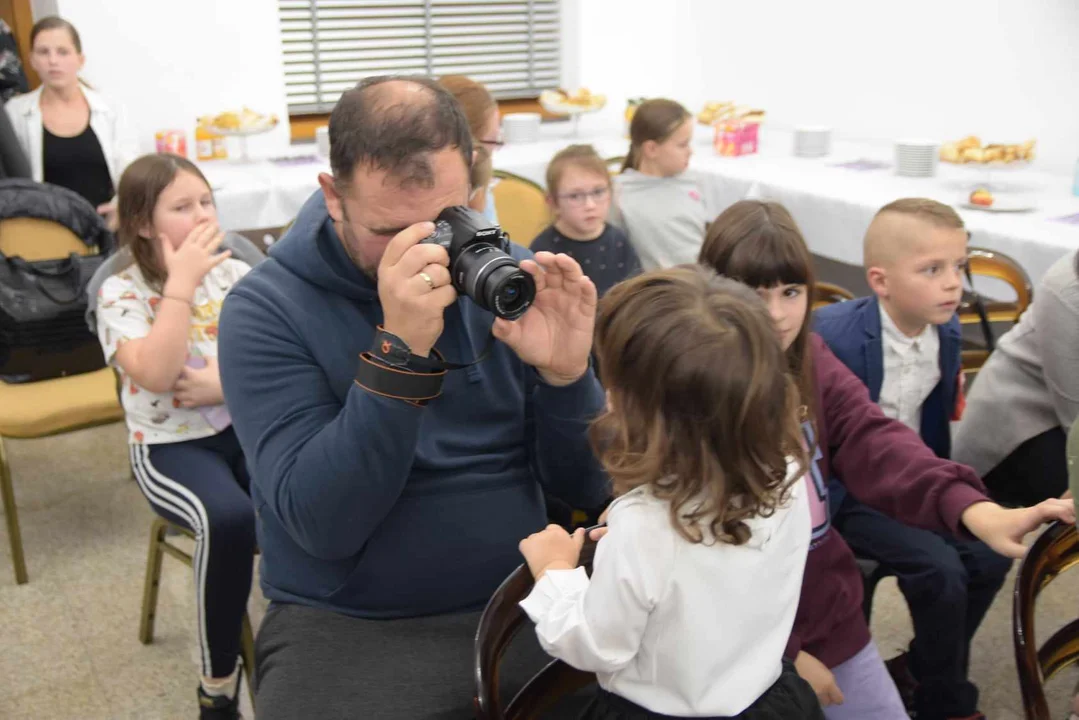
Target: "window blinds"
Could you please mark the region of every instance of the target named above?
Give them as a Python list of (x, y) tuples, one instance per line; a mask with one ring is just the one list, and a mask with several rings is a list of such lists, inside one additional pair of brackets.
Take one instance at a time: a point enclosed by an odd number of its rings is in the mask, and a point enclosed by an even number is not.
[(287, 101), (291, 114), (329, 112), (341, 94), (366, 76), (387, 74), (466, 75), (484, 84), (495, 97), (505, 99), (537, 96), (542, 90), (560, 86), (560, 10), (558, 0), (478, 0), (470, 2), (447, 0), (278, 0), (283, 46)]

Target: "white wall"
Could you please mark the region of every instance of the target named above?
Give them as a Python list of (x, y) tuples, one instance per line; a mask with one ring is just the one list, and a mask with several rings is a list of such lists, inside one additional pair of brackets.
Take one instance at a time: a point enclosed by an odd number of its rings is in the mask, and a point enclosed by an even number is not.
[[(924, 0), (883, 3), (846, 0), (563, 0), (564, 86), (583, 85), (610, 96), (609, 117), (620, 118), (626, 96), (673, 96), (695, 111), (706, 100), (733, 100), (767, 109), (769, 123), (779, 126), (826, 123), (848, 137), (891, 139), (902, 136), (926, 136), (944, 141), (977, 132), (985, 141), (1014, 142), (1038, 138), (1040, 166), (1071, 172), (1079, 153), (1079, 3), (1072, 0), (955, 0), (943, 3)], [(161, 0), (34, 0), (35, 11), (54, 9), (72, 21), (82, 34), (87, 61), (84, 76), (96, 87), (125, 104), (145, 150), (152, 150), (154, 130), (177, 127), (187, 130), (192, 152), (195, 117), (245, 105), (287, 117), (276, 3), (269, 0), (189, 0), (184, 7)], [(252, 139), (252, 152), (274, 152), (288, 143), (284, 123), (274, 133)]]
[(566, 23), (577, 22), (576, 82), (610, 97), (612, 115), (621, 113), (626, 96), (672, 96), (695, 112), (705, 100), (733, 100), (767, 109), (769, 122), (778, 126), (825, 123), (847, 136), (888, 140), (903, 136), (924, 136), (945, 141), (976, 132), (986, 141), (1020, 142), (1032, 137), (1039, 140), (1039, 165), (1070, 172), (1079, 154), (1079, 4), (1071, 0), (996, 0), (936, 2), (925, 0), (882, 3), (859, 0), (663, 0), (563, 0), (572, 3)]
[(184, 129), (187, 133), (189, 156), (194, 157), (194, 130), (197, 116), (248, 106), (259, 112), (277, 114), (283, 122), (272, 132), (249, 139), (252, 154), (274, 153), (287, 146), (289, 139), (276, 2), (269, 0), (187, 0), (183, 4), (158, 0), (50, 0), (49, 4), (37, 0), (43, 10), (54, 4), (56, 12), (73, 23), (81, 35), (86, 62), (82, 77), (108, 97), (124, 106), (144, 152), (154, 151), (154, 132), (163, 129)]
[(44, 16), (57, 15), (59, 12), (57, 5), (57, 0), (31, 0), (31, 7), (32, 13), (35, 19), (39, 19)]

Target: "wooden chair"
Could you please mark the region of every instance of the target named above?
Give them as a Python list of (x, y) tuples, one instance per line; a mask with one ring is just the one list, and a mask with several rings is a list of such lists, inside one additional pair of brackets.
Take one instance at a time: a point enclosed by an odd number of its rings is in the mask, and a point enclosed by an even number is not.
[[(153, 637), (162, 568), (163, 555), (167, 554), (180, 560), (191, 568), (193, 564), (192, 556), (180, 547), (169, 543), (167, 539), (170, 532), (183, 535), (194, 540), (194, 534), (188, 528), (170, 522), (156, 515), (151, 527), (149, 550), (144, 587), (144, 594), (139, 629), (139, 639), (142, 644), (149, 644), (153, 642)], [(254, 634), (249, 616), (245, 610), (242, 623), (241, 636), (241, 648), (243, 671), (246, 675), (249, 694), (253, 708), (255, 699), (255, 680), (254, 676), (255, 660)]]
[(988, 350), (976, 348), (967, 348), (961, 350), (961, 369), (964, 376), (975, 374), (983, 367), (988, 358), (990, 353)]
[[(981, 298), (987, 321), (991, 323), (1000, 322), (1015, 323), (1032, 302), (1033, 292), (1029, 277), (1017, 262), (1002, 253), (972, 246), (968, 251), (968, 259), (971, 275), (996, 278), (1007, 282), (1016, 294), (1016, 301), (992, 301)], [(984, 326), (986, 348), (966, 347), (962, 350), (962, 371), (965, 377), (976, 374), (984, 365), (990, 355), (992, 329)], [(974, 291), (971, 287), (967, 298), (961, 303), (958, 313), (961, 324), (975, 324), (981, 322), (981, 317), (971, 296)]]
[[(507, 578), (492, 596), (481, 617), (476, 637), (474, 653), (474, 667), (476, 687), (474, 702), (478, 720), (533, 720), (552, 707), (557, 700), (595, 682), (595, 675), (578, 670), (558, 660), (552, 661), (527, 683), (504, 708), (499, 695), (499, 661), (520, 627), (532, 624), (518, 603), (526, 597), (533, 587), (533, 578), (526, 564), (522, 564)], [(592, 540), (586, 540), (579, 562), (590, 572), (596, 545)]]
[[(28, 576), (18, 519), (11, 472), (3, 447), (3, 438), (39, 438), (121, 420), (124, 414), (115, 393), (115, 381), (111, 369), (106, 368), (89, 373), (21, 384), (0, 383), (0, 490), (17, 584), (27, 583)], [(29, 261), (67, 257), (70, 253), (89, 254), (93, 251), (68, 229), (50, 221), (26, 218), (0, 221), (0, 252), (12, 256), (17, 255)]]
[(610, 175), (612, 176), (620, 174), (622, 170), (622, 166), (625, 161), (626, 157), (624, 154), (619, 156), (613, 156), (605, 159), (604, 161), (608, 168)]
[(1059, 575), (1079, 563), (1079, 534), (1074, 526), (1057, 522), (1049, 526), (1034, 543), (1020, 564), (1014, 590), (1013, 613), (1013, 638), (1021, 692), (1027, 720), (1051, 720), (1052, 716), (1044, 692), (1044, 682), (1062, 669), (1079, 661), (1079, 620), (1074, 620), (1055, 633), (1038, 649), (1035, 638), (1034, 615), (1036, 599), (1041, 590)]
[[(1033, 300), (1033, 291), (1030, 279), (1024, 269), (1012, 258), (1000, 252), (972, 246), (968, 250), (968, 262), (972, 276), (992, 277), (1007, 282), (1017, 295), (1015, 301), (983, 301), (989, 322), (1016, 322)], [(962, 303), (958, 311), (961, 324), (973, 324), (981, 321), (973, 303), (968, 300)]]
[(826, 282), (818, 281), (814, 287), (814, 294), (812, 308), (814, 310), (827, 305), (854, 299), (854, 294), (850, 291), (838, 285)]
[(492, 188), (499, 224), (512, 240), (518, 244), (527, 247), (538, 234), (550, 224), (550, 214), (546, 199), (546, 192), (541, 186), (526, 178), (506, 171), (495, 170), (492, 176), (498, 180)]

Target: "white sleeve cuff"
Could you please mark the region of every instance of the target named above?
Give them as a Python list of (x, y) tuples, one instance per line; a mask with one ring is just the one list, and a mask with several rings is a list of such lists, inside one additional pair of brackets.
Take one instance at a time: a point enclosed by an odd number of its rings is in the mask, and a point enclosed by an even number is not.
[(535, 624), (540, 624), (556, 603), (567, 600), (572, 603), (587, 590), (590, 580), (583, 567), (578, 567), (572, 570), (560, 569), (548, 570), (540, 580), (536, 582), (531, 592), (519, 605)]

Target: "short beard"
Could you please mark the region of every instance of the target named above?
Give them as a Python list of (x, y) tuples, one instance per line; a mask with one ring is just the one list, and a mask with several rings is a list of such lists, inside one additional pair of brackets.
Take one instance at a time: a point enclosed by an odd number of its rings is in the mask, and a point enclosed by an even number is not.
[(358, 243), (356, 238), (351, 229), (348, 215), (342, 202), (342, 211), (343, 221), (340, 223), (336, 223), (340, 240), (347, 254), (355, 266), (363, 272), (373, 283), (377, 285), (377, 265), (372, 267), (364, 263), (359, 255)]

